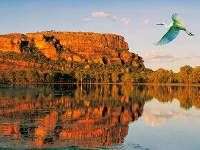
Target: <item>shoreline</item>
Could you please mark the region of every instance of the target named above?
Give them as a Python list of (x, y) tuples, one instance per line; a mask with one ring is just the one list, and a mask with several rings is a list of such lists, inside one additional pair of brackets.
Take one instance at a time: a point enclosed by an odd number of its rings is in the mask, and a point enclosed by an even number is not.
[(132, 83), (135, 84), (142, 85), (155, 86), (193, 86), (200, 87), (200, 83), (195, 84), (191, 84), (179, 83)]
[(97, 83), (76, 83), (72, 82), (68, 83), (62, 82), (54, 82), (50, 83), (52, 82), (46, 83), (38, 82), (36, 83), (22, 83), (8, 84), (4, 84), (0, 83), (0, 86), (24, 86), (41, 85), (60, 85), (58, 84), (63, 85), (138, 85), (155, 86), (176, 86), (193, 87), (200, 87), (200, 86), (199, 82), (198, 84), (193, 84), (177, 83), (120, 83), (122, 82), (118, 83), (105, 83), (101, 82)]

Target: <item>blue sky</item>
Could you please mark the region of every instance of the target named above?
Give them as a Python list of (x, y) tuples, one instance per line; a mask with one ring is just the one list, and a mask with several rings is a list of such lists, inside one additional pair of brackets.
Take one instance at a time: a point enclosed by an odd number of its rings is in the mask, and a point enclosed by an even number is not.
[[(130, 51), (138, 53), (144, 58), (146, 66), (150, 68), (155, 69), (163, 67), (167, 69), (172, 69), (177, 71), (180, 66), (188, 64), (192, 66), (196, 66), (200, 65), (200, 28), (199, 30), (200, 22), (199, 16), (200, 14), (200, 1), (196, 0), (136, 0), (55, 0), (9, 0), (1, 0), (0, 3), (0, 34), (15, 32), (23, 33), (48, 30), (65, 31), (83, 31), (106, 33), (114, 33), (123, 35), (128, 43), (129, 43)], [(195, 37), (189, 37), (183, 32), (170, 44), (163, 46), (156, 46), (154, 45), (168, 29), (154, 25), (157, 23), (163, 22), (170, 23), (171, 19), (171, 15), (175, 12), (178, 13), (182, 19), (186, 28), (194, 33)]]

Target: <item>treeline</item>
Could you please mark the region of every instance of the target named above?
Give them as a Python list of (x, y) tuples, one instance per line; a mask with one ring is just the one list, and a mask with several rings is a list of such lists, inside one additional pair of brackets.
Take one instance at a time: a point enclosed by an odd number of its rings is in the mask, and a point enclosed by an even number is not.
[[(8, 84), (21, 83), (73, 83), (113, 83), (128, 82), (132, 82), (137, 80), (133, 80), (133, 76), (134, 74), (132, 71), (131, 73), (129, 68), (120, 68), (120, 66), (106, 66), (90, 65), (87, 65), (83, 66), (79, 66), (79, 67), (69, 71), (54, 71), (46, 70), (44, 71), (40, 69), (32, 67), (33, 68), (28, 68), (24, 70), (14, 71), (11, 70), (3, 72), (0, 72), (0, 83)], [(139, 81), (142, 81), (142, 77), (141, 80)]]
[(73, 82), (73, 76), (71, 75), (59, 72), (52, 72), (46, 73), (39, 71), (34, 68), (29, 68), (23, 71), (15, 71), (1, 72), (0, 75), (0, 83), (8, 84), (19, 83), (37, 83), (42, 82), (46, 83), (51, 82)]
[[(80, 83), (177, 83), (192, 84), (196, 84), (200, 83), (200, 66), (192, 67), (187, 65), (180, 68), (180, 71), (176, 73), (170, 70), (160, 69), (153, 71), (149, 69), (145, 68), (135, 68), (128, 65), (108, 65), (110, 64), (102, 65), (91, 63), (84, 63), (70, 62), (62, 59), (54, 61), (44, 56), (38, 52), (33, 54), (27, 53), (20, 54), (12, 53), (6, 53), (0, 52), (0, 83), (6, 84), (25, 83)], [(3, 69), (6, 65), (7, 69)], [(14, 68), (10, 70), (9, 68)]]
[(179, 72), (178, 73), (174, 73), (174, 72), (170, 70), (160, 69), (149, 74), (147, 78), (148, 78), (147, 82), (160, 83), (179, 83), (192, 84), (196, 84), (200, 83), (200, 66), (199, 66), (192, 68), (192, 67), (188, 65), (184, 65), (186, 66), (181, 67)]
[(177, 83), (192, 84), (196, 84), (200, 83), (200, 66), (193, 68), (187, 65), (180, 68), (180, 70), (177, 74), (170, 70), (160, 69), (156, 71), (148, 70), (149, 69), (134, 70), (127, 67), (113, 66), (103, 66), (99, 67), (98, 65), (85, 65), (75, 70), (66, 72), (52, 71), (45, 71), (39, 70), (35, 68), (29, 68), (25, 70), (21, 71), (14, 71), (0, 72), (0, 83), (33, 83), (42, 82), (48, 83), (52, 82), (57, 83)]
[(181, 67), (179, 72), (176, 73), (171, 70), (159, 69), (155, 71), (153, 71), (148, 69), (144, 69), (136, 70), (138, 69), (133, 70), (127, 67), (128, 68), (120, 68), (116, 69), (109, 68), (105, 68), (105, 70), (97, 70), (79, 71), (75, 72), (74, 76), (75, 80), (81, 83), (86, 81), (93, 82), (117, 83), (175, 83), (192, 84), (196, 84), (200, 83), (200, 66), (194, 67), (194, 68), (190, 66), (186, 65), (182, 67)]

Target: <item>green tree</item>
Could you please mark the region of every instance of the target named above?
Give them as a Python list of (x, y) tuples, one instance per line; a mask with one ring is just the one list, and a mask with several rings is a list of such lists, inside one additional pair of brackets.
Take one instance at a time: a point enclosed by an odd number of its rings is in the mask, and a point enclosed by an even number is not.
[(52, 77), (50, 73), (44, 73), (43, 76), (43, 81), (46, 82), (52, 82), (53, 81)]
[(174, 80), (174, 73), (171, 71), (165, 70), (163, 69), (160, 69), (156, 70), (156, 71), (149, 74), (148, 76), (148, 80), (149, 82), (160, 83), (170, 83), (174, 82), (175, 78)]
[(133, 78), (131, 74), (130, 73), (126, 73), (122, 75), (122, 79), (121, 79), (123, 83), (126, 83), (133, 82)]
[(103, 80), (105, 83), (109, 83), (111, 79), (109, 72), (105, 70), (103, 74)]
[(27, 81), (26, 76), (26, 72), (24, 71), (20, 71), (16, 72), (16, 82), (26, 82)]
[(111, 77), (113, 83), (115, 83), (119, 82), (119, 76), (117, 72), (112, 72)]
[(195, 67), (192, 71), (192, 72), (189, 77), (189, 82), (192, 83), (200, 83), (200, 66)]
[(54, 72), (53, 74), (53, 78), (54, 82), (59, 82), (63, 81), (63, 74), (60, 72)]
[(75, 74), (75, 78), (77, 81), (77, 83), (80, 83), (78, 82), (83, 83), (84, 76), (84, 72), (82, 71), (76, 71)]
[(188, 84), (189, 82), (189, 76), (191, 75), (193, 68), (191, 66), (187, 65), (184, 66), (180, 68), (180, 70), (176, 75), (177, 81), (180, 83), (184, 83)]
[(6, 74), (5, 72), (0, 72), (0, 81), (1, 83), (5, 83), (7, 81)]
[(7, 79), (10, 80), (8, 81), (12, 83), (16, 81), (16, 73), (14, 72), (8, 72), (6, 73)]
[(28, 68), (26, 71), (26, 80), (29, 82), (36, 82), (40, 81), (40, 77), (39, 74), (35, 68)]
[(95, 80), (96, 83), (98, 83), (100, 79), (100, 76), (98, 72), (94, 72)]

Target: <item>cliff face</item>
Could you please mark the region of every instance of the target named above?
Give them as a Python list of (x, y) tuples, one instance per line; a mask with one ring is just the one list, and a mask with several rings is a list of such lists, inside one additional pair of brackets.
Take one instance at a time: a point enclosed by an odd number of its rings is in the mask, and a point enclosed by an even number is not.
[(136, 54), (129, 52), (128, 44), (127, 44), (122, 36), (113, 34), (101, 34), (97, 33), (77, 32), (41, 32), (39, 33), (16, 34), (0, 35), (0, 50), (5, 51), (13, 51), (18, 53), (22, 53), (26, 50), (36, 50), (44, 54), (45, 56), (54, 60), (60, 59), (64, 59), (68, 61), (71, 61), (83, 63), (87, 62), (87, 63), (110, 64), (116, 64), (121, 65), (125, 64), (130, 65), (137, 68), (144, 67), (143, 59)]

